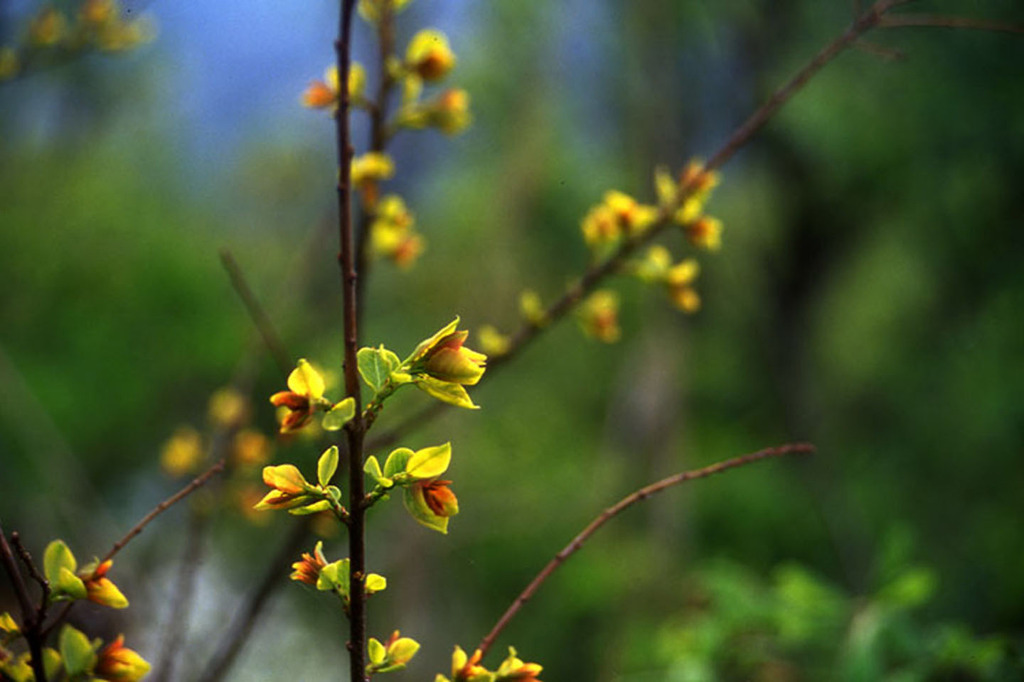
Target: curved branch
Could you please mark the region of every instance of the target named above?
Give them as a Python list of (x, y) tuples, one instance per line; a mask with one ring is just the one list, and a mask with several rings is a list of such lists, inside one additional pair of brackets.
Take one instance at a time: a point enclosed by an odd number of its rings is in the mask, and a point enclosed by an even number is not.
[(495, 640), (522, 607), (548, 578), (569, 558), (580, 549), (589, 538), (606, 523), (626, 509), (668, 488), (696, 479), (703, 478), (762, 460), (792, 454), (808, 454), (816, 450), (810, 443), (794, 443), (761, 450), (727, 460), (699, 469), (679, 473), (639, 489), (605, 510), (589, 524), (560, 551), (537, 575), (514, 601), (491, 630), (481, 641), (477, 648), (485, 655)]
[(113, 546), (100, 562), (101, 563), (111, 559), (133, 539), (143, 531), (146, 526), (158, 516), (175, 504), (183, 499), (202, 486), (211, 478), (225, 469), (225, 459), (221, 459), (179, 491), (159, 504), (147, 514), (120, 539)]
[(983, 31), (1008, 33), (1020, 35), (1024, 35), (1024, 26), (967, 17), (917, 14), (898, 14), (882, 17), (877, 26), (884, 28), (923, 27), (979, 30)]

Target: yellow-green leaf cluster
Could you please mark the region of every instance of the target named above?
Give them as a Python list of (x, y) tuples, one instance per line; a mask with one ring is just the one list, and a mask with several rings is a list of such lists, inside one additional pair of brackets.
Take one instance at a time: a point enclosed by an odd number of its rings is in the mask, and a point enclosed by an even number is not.
[(383, 673), (404, 669), (409, 661), (414, 657), (420, 647), (419, 643), (409, 637), (400, 637), (400, 633), (397, 629), (384, 644), (372, 637), (368, 639), (368, 656), (369, 662), (365, 669), (368, 674)]

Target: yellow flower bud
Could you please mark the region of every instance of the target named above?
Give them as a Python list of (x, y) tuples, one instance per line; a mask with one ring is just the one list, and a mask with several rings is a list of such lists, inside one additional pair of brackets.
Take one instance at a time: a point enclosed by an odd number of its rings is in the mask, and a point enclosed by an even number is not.
[(99, 652), (98, 659), (94, 672), (97, 678), (111, 682), (136, 682), (144, 677), (149, 671), (151, 667), (138, 653), (123, 646), (124, 639), (123, 635), (119, 635), (116, 639)]
[(470, 125), (472, 118), (469, 108), (470, 104), (470, 97), (466, 90), (459, 88), (453, 88), (442, 92), (427, 108), (429, 124), (437, 128), (447, 135), (453, 135), (461, 132)]
[(446, 36), (439, 31), (431, 29), (425, 29), (418, 32), (410, 42), (406, 55), (406, 66), (425, 81), (435, 81), (444, 78), (454, 66), (456, 59), (454, 54), (451, 50)]
[(198, 431), (189, 426), (180, 426), (164, 445), (161, 454), (161, 466), (165, 473), (173, 477), (179, 477), (197, 471), (204, 457), (204, 452), (202, 438)]
[(585, 334), (590, 337), (605, 343), (612, 343), (618, 341), (621, 335), (618, 319), (619, 301), (617, 294), (608, 290), (599, 290), (590, 295), (580, 308), (579, 313), (580, 324)]

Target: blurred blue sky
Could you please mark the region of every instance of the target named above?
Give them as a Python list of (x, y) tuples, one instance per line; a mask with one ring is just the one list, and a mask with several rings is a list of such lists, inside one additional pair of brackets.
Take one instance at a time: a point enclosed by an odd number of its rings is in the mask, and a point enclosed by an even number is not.
[[(127, 2), (125, 8), (148, 11), (159, 24), (160, 35), (153, 48), (167, 58), (168, 102), (176, 102), (179, 130), (192, 140), (187, 146), (202, 157), (227, 152), (252, 132), (290, 137), (322, 119), (298, 105), (301, 93), (311, 79), (319, 77), (334, 57), (333, 41), (337, 31), (337, 1), (315, 0), (299, 8), (292, 3), (252, 2), (244, 0), (227, 0), (209, 3)], [(421, 0), (433, 21), (457, 41), (472, 19), (467, 0)], [(364, 31), (356, 31), (356, 58), (365, 60), (369, 48)]]

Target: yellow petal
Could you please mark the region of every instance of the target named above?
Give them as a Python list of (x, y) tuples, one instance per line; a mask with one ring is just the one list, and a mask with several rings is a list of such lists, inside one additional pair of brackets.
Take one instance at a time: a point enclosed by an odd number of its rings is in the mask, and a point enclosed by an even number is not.
[(292, 371), (288, 378), (287, 383), (290, 390), (295, 393), (307, 396), (314, 400), (322, 397), (325, 389), (325, 384), (321, 375), (304, 359), (300, 359), (295, 370)]

